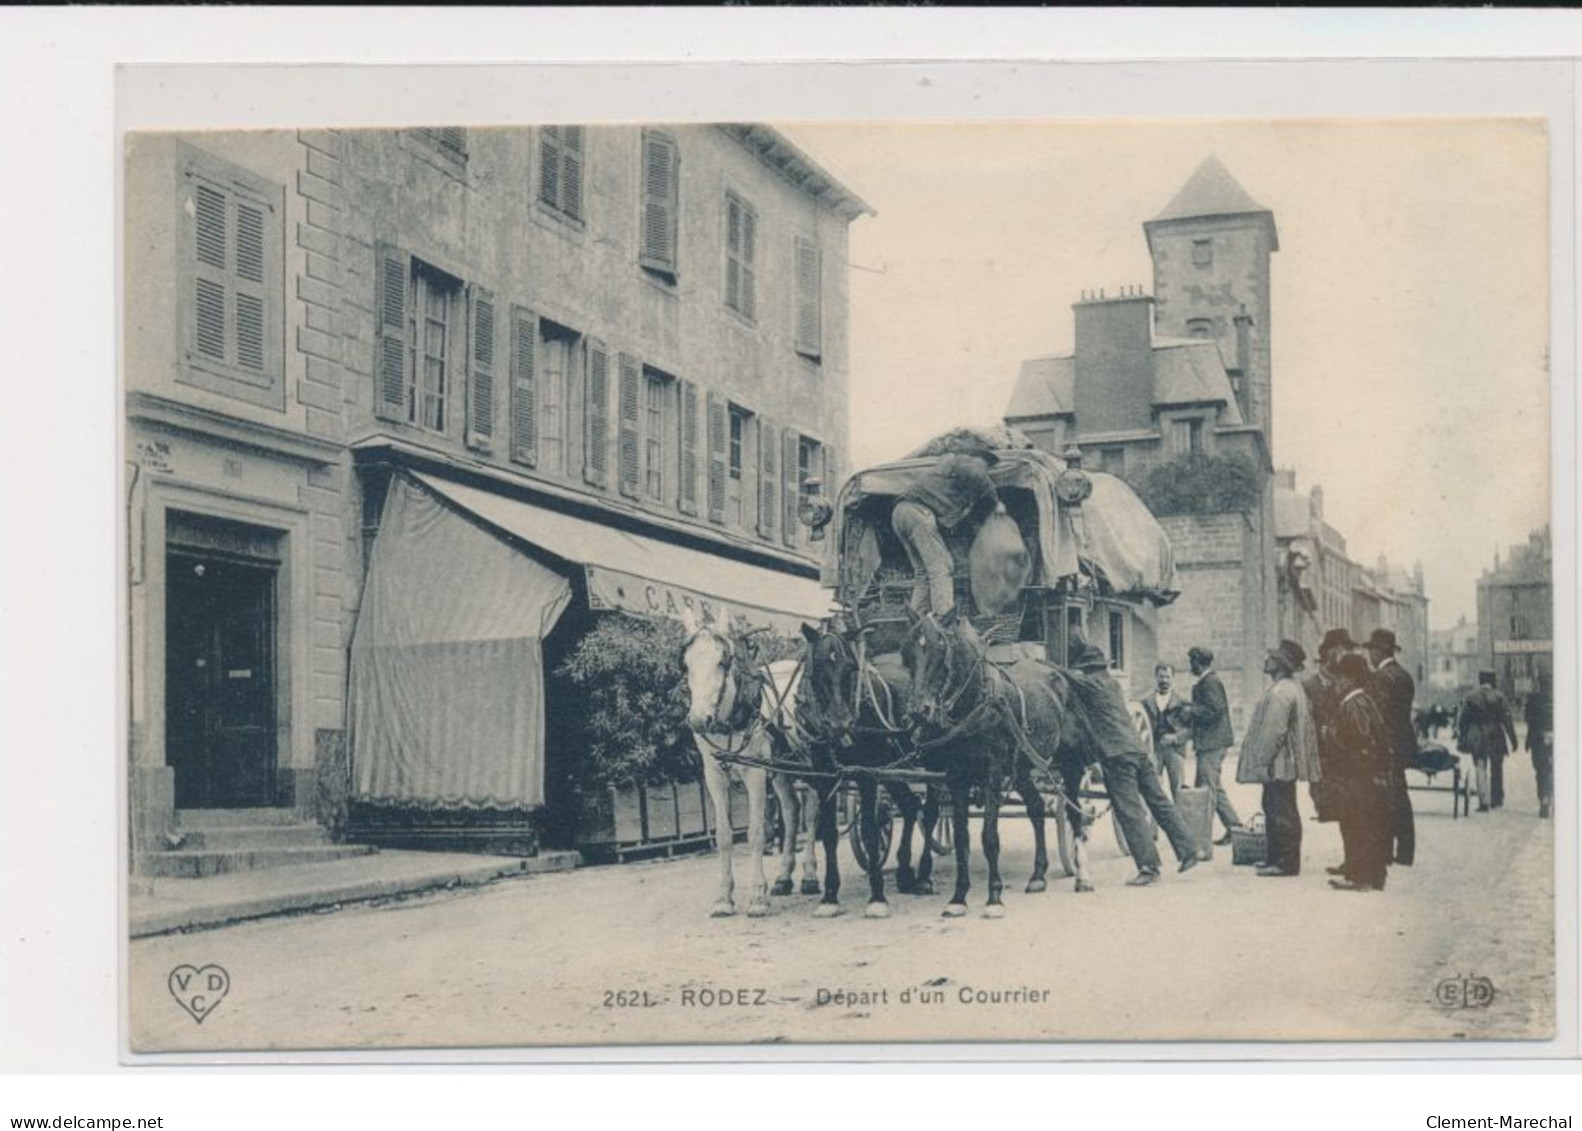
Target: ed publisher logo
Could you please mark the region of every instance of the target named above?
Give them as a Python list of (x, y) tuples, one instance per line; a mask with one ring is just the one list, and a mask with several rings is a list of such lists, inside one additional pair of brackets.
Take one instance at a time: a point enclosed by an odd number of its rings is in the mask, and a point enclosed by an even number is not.
[(1434, 996), (1436, 1004), (1446, 1009), (1488, 1008), (1494, 999), (1495, 990), (1490, 979), (1480, 976), (1445, 978), (1435, 987)]
[(222, 966), (210, 965), (199, 968), (184, 964), (172, 969), (168, 979), (168, 988), (176, 1000), (199, 1025), (218, 1006), (229, 990), (229, 975)]

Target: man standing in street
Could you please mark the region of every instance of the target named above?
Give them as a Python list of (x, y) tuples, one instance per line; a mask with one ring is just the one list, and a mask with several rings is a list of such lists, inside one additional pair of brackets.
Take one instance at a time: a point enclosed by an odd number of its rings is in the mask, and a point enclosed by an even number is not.
[[(1339, 672), (1340, 662), (1358, 647), (1345, 627), (1327, 630), (1319, 648), (1317, 669), (1300, 682), (1307, 699), (1317, 733), (1321, 780), (1312, 784), (1310, 790), (1318, 821), (1325, 822), (1346, 820), (1342, 811), (1347, 795), (1340, 785), (1340, 774), (1331, 772), (1331, 766), (1338, 763), (1339, 753), (1335, 746), (1344, 681)], [(1331, 875), (1339, 876), (1347, 874), (1344, 860), (1340, 865), (1327, 868)]]
[(1330, 676), (1337, 698), (1333, 711), (1328, 753), (1320, 744), (1323, 780), (1336, 797), (1345, 860), (1338, 878), (1331, 878), (1330, 885), (1339, 890), (1360, 892), (1384, 890), (1392, 844), (1390, 788), (1391, 757), (1386, 726), (1374, 702), (1368, 663), (1360, 654), (1340, 655)]
[(1256, 871), (1262, 878), (1299, 875), (1302, 828), (1296, 789), (1297, 782), (1321, 779), (1316, 732), (1305, 694), (1293, 677), (1305, 665), (1306, 653), (1295, 641), (1283, 640), (1276, 650), (1269, 652), (1263, 669), (1274, 681), (1255, 706), (1241, 750), (1237, 770), (1237, 782), (1261, 785), (1267, 837), (1266, 861)]
[(1196, 680), (1192, 689), (1192, 702), (1183, 713), (1191, 725), (1196, 764), (1194, 786), (1213, 790), (1215, 810), (1225, 828), (1225, 834), (1214, 844), (1223, 846), (1230, 843), (1232, 830), (1241, 827), (1241, 821), (1222, 784), (1222, 765), (1228, 750), (1235, 740), (1229, 713), (1228, 697), (1218, 674), (1213, 670), (1214, 654), (1207, 646), (1197, 645), (1188, 650), (1189, 665)]
[(940, 529), (951, 529), (1000, 505), (987, 469), (998, 460), (991, 449), (985, 447), (968, 452), (958, 451), (945, 455), (934, 465), (921, 472), (901, 494), (892, 511), (891, 526), (908, 553), (914, 579), (911, 607), (919, 613), (931, 612), (940, 617), (955, 607), (953, 561)]
[(1173, 687), (1173, 668), (1168, 662), (1161, 662), (1155, 665), (1156, 688), (1154, 692), (1144, 697), (1142, 707), (1149, 721), (1156, 754), (1170, 784), (1170, 793), (1173, 801), (1181, 788), (1184, 763), (1184, 746), (1188, 736), (1181, 716), (1186, 704)]
[(1540, 818), (1548, 819), (1551, 815), (1553, 796), (1553, 709), (1551, 676), (1547, 671), (1538, 675), (1536, 689), (1528, 696), (1525, 709), (1526, 747), (1530, 753), (1535, 774)]
[(1089, 734), (1098, 747), (1105, 786), (1138, 872), (1128, 886), (1145, 886), (1155, 883), (1160, 877), (1160, 857), (1146, 819), (1149, 810), (1168, 838), (1183, 873), (1199, 862), (1198, 844), (1160, 785), (1159, 775), (1146, 756), (1120, 686), (1109, 673), (1107, 658), (1101, 649), (1078, 638), (1072, 642), (1070, 664), (1079, 673), (1070, 679)]
[(1478, 812), (1485, 812), (1502, 807), (1504, 798), (1503, 779), (1503, 760), (1508, 752), (1518, 747), (1511, 711), (1506, 699), (1496, 688), (1496, 673), (1490, 669), (1479, 672), (1479, 686), (1467, 696), (1462, 705), (1457, 725), (1458, 749), (1471, 754), (1474, 760), (1479, 801)]
[(1376, 627), (1366, 645), (1374, 670), (1374, 698), (1388, 731), (1394, 764), (1391, 770), (1391, 807), (1395, 864), (1411, 866), (1415, 857), (1415, 820), (1404, 773), (1415, 761), (1417, 754), (1416, 732), (1412, 717), (1415, 686), (1413, 679), (1397, 659), (1398, 648), (1394, 632)]

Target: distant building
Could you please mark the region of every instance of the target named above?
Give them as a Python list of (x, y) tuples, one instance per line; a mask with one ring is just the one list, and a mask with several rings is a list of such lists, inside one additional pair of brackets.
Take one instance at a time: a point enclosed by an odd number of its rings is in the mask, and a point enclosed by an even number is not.
[(1304, 493), (1297, 489), (1294, 469), (1283, 469), (1275, 472), (1274, 499), (1276, 534), (1276, 566), (1280, 638), (1296, 640), (1314, 656), (1325, 632), (1334, 627), (1349, 627), (1352, 622), (1351, 590), (1352, 578), (1345, 538), (1324, 519), (1324, 492), (1317, 484)]
[[(1216, 158), (1208, 157), (1160, 214), (1143, 225), (1153, 262), (1153, 296), (1136, 287), (1113, 296), (1092, 292), (1073, 305), (1073, 354), (1024, 361), (1004, 418), (1053, 453), (1080, 447), (1086, 469), (1120, 476), (1138, 488), (1171, 538), (1181, 579), (1181, 597), (1158, 613), (1159, 656), (1184, 669), (1190, 645), (1211, 646), (1239, 720), (1262, 688), (1263, 654), (1278, 638), (1270, 430), (1272, 407), (1269, 335), (1271, 254), (1279, 247), (1273, 214), (1250, 197)], [(1150, 673), (1132, 672), (1133, 690), (1140, 693)]]
[(1477, 585), (1478, 668), (1495, 671), (1500, 689), (1509, 697), (1523, 697), (1534, 688), (1538, 674), (1553, 673), (1553, 631), (1552, 542), (1550, 528), (1546, 526), (1531, 533), (1527, 543), (1513, 548), (1502, 565), (1497, 555), (1493, 568), (1484, 572)]
[(1439, 692), (1451, 692), (1475, 687), (1478, 668), (1479, 629), (1477, 623), (1469, 623), (1463, 615), (1453, 628), (1430, 632), (1428, 685), (1432, 691)]

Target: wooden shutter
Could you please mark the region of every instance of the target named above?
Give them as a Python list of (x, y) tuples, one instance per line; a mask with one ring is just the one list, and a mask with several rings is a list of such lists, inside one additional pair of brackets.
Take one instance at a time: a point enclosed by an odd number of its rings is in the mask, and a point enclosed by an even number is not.
[(782, 542), (789, 547), (797, 547), (800, 524), (797, 515), (798, 505), (800, 501), (800, 470), (799, 461), (801, 437), (795, 429), (788, 428), (783, 432), (781, 473), (782, 515)]
[(739, 261), (741, 242), (741, 219), (742, 211), (739, 203), (734, 197), (727, 197), (726, 265), (725, 296), (726, 305), (733, 309), (741, 310), (741, 278)]
[(537, 316), (530, 310), (514, 305), (511, 309), (510, 330), (511, 415), (510, 459), (528, 466), (536, 466), (538, 444), (537, 417), (536, 349), (539, 335)]
[(583, 475), (588, 483), (601, 487), (607, 486), (608, 468), (609, 361), (607, 348), (601, 340), (589, 339), (586, 356), (586, 446)]
[(835, 446), (827, 444), (821, 447), (823, 459), (822, 479), (823, 487), (822, 495), (833, 505), (836, 503), (838, 492), (841, 485), (837, 450)]
[(570, 216), (580, 219), (583, 214), (582, 201), (584, 150), (584, 128), (580, 126), (562, 126), (561, 131), (560, 171), (562, 184), (560, 203), (561, 210)]
[(495, 398), (494, 370), (495, 348), (495, 299), (490, 291), (475, 285), (470, 288), (469, 333), (469, 370), (467, 416), (467, 442), (477, 446), (487, 446), (494, 432)]
[(756, 234), (756, 214), (749, 208), (744, 208), (742, 212), (741, 238), (742, 244), (742, 262), (740, 287), (742, 304), (740, 308), (743, 314), (750, 320), (756, 320), (755, 274)]
[(548, 125), (541, 127), (539, 135), (540, 177), (539, 200), (552, 207), (559, 207), (560, 195), (560, 127)]
[(634, 497), (639, 494), (640, 464), (640, 389), (642, 377), (637, 361), (631, 354), (619, 353), (618, 392), (618, 471), (619, 489), (622, 494)]
[(778, 432), (767, 419), (759, 417), (759, 493), (760, 499), (758, 529), (759, 535), (772, 538), (776, 526), (777, 462)]
[(795, 246), (796, 319), (795, 326), (795, 349), (804, 355), (815, 358), (821, 355), (822, 318), (821, 303), (822, 292), (821, 253), (818, 246), (806, 238), (797, 238)]
[(698, 511), (697, 480), (698, 470), (698, 450), (699, 429), (697, 388), (695, 383), (682, 379), (680, 383), (679, 410), (679, 476), (678, 507), (684, 513), (695, 516)]
[(706, 396), (707, 422), (708, 468), (707, 502), (710, 520), (717, 523), (725, 522), (725, 512), (728, 446), (729, 439), (727, 406), (716, 394), (709, 392)]
[(645, 133), (642, 139), (643, 177), (640, 262), (643, 267), (674, 275), (676, 270), (676, 255), (678, 184), (678, 152), (674, 141), (664, 134)]
[(410, 257), (405, 251), (381, 243), (376, 252), (378, 271), (376, 305), (378, 330), (375, 355), (376, 415), (401, 422), (407, 421), (408, 326), (407, 321), (408, 286), (411, 275)]

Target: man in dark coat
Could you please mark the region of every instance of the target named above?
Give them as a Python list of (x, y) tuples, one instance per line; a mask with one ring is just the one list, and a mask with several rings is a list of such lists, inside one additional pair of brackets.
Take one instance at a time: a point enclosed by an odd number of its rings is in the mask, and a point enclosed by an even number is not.
[(1540, 818), (1551, 817), (1553, 794), (1553, 705), (1551, 676), (1546, 672), (1539, 675), (1536, 689), (1528, 697), (1525, 708), (1526, 746), (1531, 756), (1536, 779)]
[(987, 470), (998, 458), (987, 447), (969, 452), (957, 451), (946, 455), (919, 474), (901, 494), (892, 511), (891, 526), (908, 553), (914, 579), (912, 609), (942, 616), (955, 606), (953, 560), (940, 530), (959, 526), (997, 507), (999, 500)]
[(1394, 843), (1394, 863), (1411, 866), (1415, 857), (1415, 820), (1404, 773), (1416, 761), (1417, 745), (1413, 714), (1415, 684), (1411, 676), (1397, 659), (1398, 648), (1394, 633), (1388, 629), (1376, 628), (1366, 644), (1374, 669), (1373, 697), (1386, 726), (1394, 764), (1391, 770), (1391, 803)]
[(1196, 679), (1192, 689), (1192, 701), (1182, 714), (1191, 725), (1196, 765), (1194, 787), (1212, 789), (1216, 812), (1225, 828), (1224, 836), (1214, 842), (1221, 846), (1230, 843), (1232, 830), (1241, 827), (1242, 823), (1222, 784), (1222, 766), (1228, 750), (1235, 743), (1226, 691), (1218, 674), (1213, 670), (1214, 654), (1207, 646), (1197, 645), (1189, 649), (1188, 657), (1191, 670)]
[(1478, 812), (1501, 808), (1503, 802), (1503, 760), (1508, 752), (1518, 747), (1510, 706), (1504, 696), (1496, 689), (1496, 672), (1486, 670), (1479, 673), (1479, 686), (1463, 700), (1457, 724), (1458, 749), (1471, 754), (1474, 760), (1479, 801)]
[(1128, 886), (1149, 886), (1160, 877), (1160, 857), (1146, 818), (1149, 810), (1168, 838), (1183, 873), (1200, 860), (1196, 841), (1163, 789), (1158, 774), (1147, 757), (1120, 686), (1110, 674), (1103, 650), (1078, 638), (1072, 642), (1071, 666), (1078, 671), (1070, 680), (1088, 733), (1098, 748), (1105, 786), (1138, 872)]
[[(1327, 630), (1319, 646), (1317, 668), (1299, 682), (1307, 697), (1317, 734), (1322, 778), (1309, 786), (1318, 821), (1345, 821), (1342, 809), (1346, 796), (1340, 786), (1340, 774), (1331, 772), (1331, 762), (1338, 760), (1339, 755), (1335, 747), (1344, 682), (1339, 670), (1340, 662), (1359, 647), (1344, 627)], [(1342, 876), (1347, 873), (1344, 860), (1340, 865), (1326, 868), (1331, 875)], [(1367, 663), (1357, 656), (1365, 671)]]
[(1334, 704), (1327, 755), (1321, 739), (1324, 778), (1336, 795), (1345, 860), (1340, 877), (1330, 879), (1331, 886), (1345, 891), (1376, 891), (1384, 889), (1390, 859), (1392, 838), (1390, 786), (1392, 758), (1386, 726), (1369, 689), (1372, 682), (1367, 663), (1359, 654), (1339, 656), (1332, 675), (1337, 700)]

